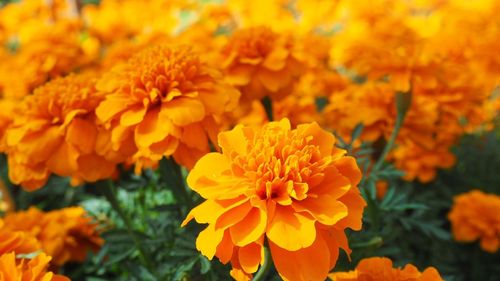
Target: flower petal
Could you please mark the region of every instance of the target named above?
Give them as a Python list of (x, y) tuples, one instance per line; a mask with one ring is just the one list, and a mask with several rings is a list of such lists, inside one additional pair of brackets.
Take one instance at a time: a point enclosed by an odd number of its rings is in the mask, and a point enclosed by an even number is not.
[(253, 242), (258, 240), (264, 233), (266, 229), (267, 218), (266, 213), (262, 210), (258, 208), (252, 208), (245, 218), (238, 223), (229, 228), (232, 240), (234, 244), (241, 247), (249, 244)]
[(289, 251), (295, 251), (309, 246), (314, 242), (316, 235), (315, 220), (295, 212), (291, 207), (284, 207), (277, 205), (274, 216), (269, 222), (266, 233), (269, 240), (276, 244), (278, 246)]

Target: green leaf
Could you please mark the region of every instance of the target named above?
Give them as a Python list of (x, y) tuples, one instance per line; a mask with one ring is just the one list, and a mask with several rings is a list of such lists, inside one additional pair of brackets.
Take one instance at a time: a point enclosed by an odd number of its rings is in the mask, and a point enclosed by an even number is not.
[(364, 128), (364, 125), (361, 123), (359, 123), (353, 130), (351, 138), (351, 143), (358, 139), (360, 136)]
[(200, 263), (200, 273), (202, 274), (206, 274), (211, 268), (211, 262), (204, 256), (200, 255), (199, 257)]

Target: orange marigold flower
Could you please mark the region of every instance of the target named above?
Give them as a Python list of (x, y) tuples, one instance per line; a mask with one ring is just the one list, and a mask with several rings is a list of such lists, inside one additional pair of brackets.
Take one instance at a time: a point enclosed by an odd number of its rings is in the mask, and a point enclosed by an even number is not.
[(418, 145), (412, 141), (408, 141), (397, 146), (393, 151), (389, 157), (394, 161), (396, 167), (406, 173), (403, 179), (410, 181), (416, 179), (423, 183), (431, 182), (435, 177), (437, 168), (449, 168), (455, 164), (456, 160), (455, 156), (449, 151), (450, 147), (448, 145), (444, 145), (437, 143), (428, 148)]
[(255, 27), (238, 30), (230, 37), (228, 43), (222, 50), (222, 67), (225, 71), (227, 80), (233, 85), (238, 86), (242, 93), (242, 99), (249, 100), (260, 99), (265, 96), (269, 96), (274, 99), (278, 99), (283, 97), (290, 92), (294, 80), (301, 71), (303, 67), (303, 63), (301, 63), (301, 52), (296, 41), (289, 34), (279, 34), (264, 26)]
[(488, 194), (478, 190), (474, 190), (454, 197), (454, 204), (448, 216), (451, 223), (453, 233), (455, 240), (463, 242), (470, 242), (480, 240), (480, 245), (482, 249), (488, 252), (493, 253), (497, 252), (500, 247), (500, 218), (498, 215), (500, 211), (500, 196), (493, 194)]
[(49, 263), (52, 258), (43, 253), (30, 260), (26, 259), (17, 260), (14, 252), (11, 253), (0, 255), (0, 281), (16, 281), (20, 280), (25, 281), (70, 281), (70, 279), (61, 275), (56, 275), (52, 272), (48, 271)]
[(206, 63), (200, 55), (186, 46), (173, 46), (161, 45), (144, 50), (133, 57), (125, 64), (118, 66), (102, 77), (97, 86), (100, 91), (107, 94), (105, 100), (98, 106), (96, 113), (99, 119), (112, 129), (111, 140), (114, 150), (129, 146), (135, 146), (134, 158), (138, 172), (144, 165), (153, 165), (164, 156), (173, 156), (177, 162), (190, 168), (201, 156), (210, 151), (208, 137), (215, 138), (218, 131), (216, 121), (222, 114), (231, 110), (237, 105), (239, 93), (236, 89), (223, 82), (221, 74)]
[(5, 142), (9, 166), (9, 176), (13, 183), (19, 184), (28, 189), (36, 189), (44, 185), (51, 173), (59, 175), (72, 177), (72, 184), (77, 184), (83, 181), (94, 181), (112, 176), (115, 170), (115, 162), (106, 159), (120, 160), (115, 154), (107, 151), (109, 133), (95, 125), (94, 109), (104, 97), (95, 91), (93, 78), (82, 75), (70, 75), (64, 78), (58, 78), (36, 89), (33, 95), (27, 97), (21, 102), (19, 113), (6, 131)]
[(345, 151), (334, 146), (335, 140), (333, 135), (323, 130), (315, 123), (303, 124), (292, 130), (288, 118), (277, 122), (270, 122), (258, 130), (239, 125), (230, 131), (219, 134), (218, 143), (222, 149), (222, 153), (209, 153), (200, 159), (190, 173), (187, 179), (189, 186), (207, 200), (193, 209), (183, 223), (184, 225), (194, 218), (199, 223), (208, 223), (207, 228), (200, 233), (196, 242), (197, 249), (210, 259), (216, 256), (224, 263), (231, 262), (234, 276), (248, 276), (255, 272), (263, 261), (263, 247), (267, 240), (277, 271), (286, 280), (324, 280), (330, 270), (336, 263), (340, 247), (350, 254), (344, 228), (360, 230), (362, 213), (366, 203), (360, 195), (357, 185), (362, 176), (354, 158), (345, 156)]
[(388, 258), (373, 257), (361, 260), (354, 271), (346, 272), (341, 272), (330, 274), (329, 277), (334, 281), (414, 281), (441, 281), (443, 280), (438, 271), (434, 267), (430, 267), (421, 272), (414, 266), (408, 263), (404, 268), (393, 268), (392, 261)]
[(26, 254), (35, 252), (41, 248), (39, 241), (35, 237), (28, 233), (20, 231), (15, 231), (6, 226), (3, 220), (0, 218), (0, 255), (12, 252), (19, 254)]
[(20, 98), (31, 93), (34, 89), (47, 81), (56, 77), (63, 76), (69, 73), (77, 68), (85, 65), (97, 58), (99, 53), (97, 43), (93, 41), (91, 37), (84, 40), (80, 37), (81, 26), (78, 22), (61, 20), (49, 25), (43, 21), (38, 21), (31, 23), (22, 34), (19, 34), (19, 49), (0, 65), (0, 88), (3, 88), (3, 96), (14, 98)]
[(96, 228), (97, 226), (81, 207), (73, 207), (52, 211), (45, 213), (34, 207), (32, 207), (26, 211), (7, 214), (4, 219), (5, 226), (13, 230), (26, 232), (37, 238), (40, 242), (43, 251), (54, 258), (53, 263), (56, 265), (62, 265), (69, 261), (83, 262), (87, 255), (88, 250), (97, 251), (103, 242)]

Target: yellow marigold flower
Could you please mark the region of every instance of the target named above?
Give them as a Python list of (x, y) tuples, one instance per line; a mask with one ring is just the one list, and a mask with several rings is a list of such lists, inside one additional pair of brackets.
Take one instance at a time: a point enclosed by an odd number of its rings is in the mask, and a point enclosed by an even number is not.
[(72, 177), (72, 183), (76, 185), (84, 181), (94, 181), (112, 176), (115, 171), (115, 162), (107, 159), (120, 160), (115, 154), (106, 150), (110, 133), (95, 125), (94, 109), (103, 98), (94, 88), (95, 82), (93, 77), (84, 75), (70, 75), (64, 78), (55, 79), (35, 90), (34, 94), (25, 98), (20, 105), (20, 113), (14, 117), (14, 121), (7, 129), (5, 139), (6, 152), (8, 156), (9, 170), (9, 176), (11, 180), (27, 189), (36, 189), (44, 185), (51, 173), (59, 175)]
[(454, 203), (448, 217), (451, 223), (453, 235), (456, 240), (462, 242), (470, 242), (480, 240), (480, 245), (482, 249), (488, 252), (493, 253), (497, 252), (500, 247), (500, 218), (498, 215), (500, 211), (500, 196), (493, 194), (488, 194), (478, 190), (474, 190), (454, 197)]
[(40, 243), (35, 237), (28, 233), (21, 231), (15, 231), (6, 226), (2, 219), (0, 219), (0, 255), (12, 252), (19, 254), (25, 254), (32, 253), (37, 251), (41, 248)]
[(198, 161), (187, 178), (188, 185), (207, 200), (193, 209), (182, 224), (184, 225), (194, 218), (199, 223), (208, 223), (207, 228), (200, 233), (196, 242), (197, 249), (210, 259), (216, 256), (224, 263), (231, 262), (234, 276), (248, 276), (255, 272), (263, 261), (263, 244), (268, 243), (277, 271), (286, 280), (324, 280), (336, 262), (340, 247), (350, 254), (344, 228), (360, 230), (363, 209), (366, 204), (359, 192), (357, 186), (362, 176), (354, 158), (345, 156), (345, 151), (334, 146), (335, 140), (333, 135), (323, 130), (315, 123), (303, 124), (292, 130), (288, 118), (277, 122), (270, 122), (258, 130), (239, 125), (231, 131), (220, 133), (217, 140), (223, 152), (207, 154)]
[(181, 0), (170, 1), (158, 0), (103, 0), (97, 5), (85, 5), (82, 10), (82, 17), (86, 23), (91, 34), (95, 35), (101, 40), (106, 43), (129, 38), (140, 35), (154, 33), (171, 34), (178, 28), (181, 19), (178, 15), (179, 10), (183, 8), (187, 8), (189, 1)]
[(43, 253), (41, 253), (31, 260), (25, 259), (17, 260), (14, 252), (0, 255), (0, 281), (20, 281), (18, 280), (27, 281), (70, 281), (70, 279), (61, 275), (56, 275), (52, 272), (48, 271), (49, 263), (52, 258)]
[(52, 211), (45, 213), (34, 207), (32, 207), (26, 211), (7, 214), (4, 219), (5, 226), (16, 231), (22, 231), (35, 237), (41, 242), (41, 250), (54, 258), (53, 263), (56, 265), (62, 265), (69, 261), (83, 262), (87, 255), (88, 250), (96, 251), (103, 243), (96, 228), (97, 226), (81, 207), (73, 207)]
[(295, 26), (296, 26), (296, 22), (295, 17), (291, 10), (287, 9), (287, 5), (291, 4), (289, 0), (272, 0), (274, 1), (262, 0), (247, 1), (245, 0), (230, 0), (225, 1), (230, 10), (234, 13), (240, 26), (245, 27), (249, 27), (263, 25), (269, 26), (276, 30), (280, 31), (289, 30)]
[(421, 272), (414, 266), (408, 263), (404, 268), (393, 268), (392, 261), (388, 258), (373, 257), (361, 260), (354, 271), (346, 272), (339, 272), (328, 275), (334, 281), (368, 281), (366, 280), (375, 281), (443, 281), (443, 280), (438, 271), (434, 267), (430, 267)]
[(231, 110), (237, 105), (239, 93), (236, 89), (223, 82), (223, 78), (219, 72), (205, 63), (200, 55), (186, 46), (171, 46), (161, 45), (144, 50), (133, 57), (125, 64), (118, 66), (101, 78), (97, 86), (101, 92), (107, 94), (105, 100), (101, 102), (96, 111), (98, 118), (112, 129), (111, 141), (114, 149), (118, 150), (131, 144), (137, 148), (133, 156), (138, 172), (145, 165), (153, 165), (164, 156), (173, 156), (177, 162), (190, 168), (201, 156), (210, 151), (208, 137), (214, 138), (218, 130), (216, 121), (222, 114)]
[(294, 81), (302, 70), (303, 66), (301, 62), (301, 52), (296, 41), (290, 35), (275, 33), (269, 28), (262, 26), (238, 30), (230, 37), (228, 43), (222, 50), (222, 65), (229, 83), (238, 87), (242, 93), (242, 99), (249, 100), (260, 99), (265, 96), (269, 96), (273, 99), (278, 99), (283, 97), (290, 92), (292, 86)]

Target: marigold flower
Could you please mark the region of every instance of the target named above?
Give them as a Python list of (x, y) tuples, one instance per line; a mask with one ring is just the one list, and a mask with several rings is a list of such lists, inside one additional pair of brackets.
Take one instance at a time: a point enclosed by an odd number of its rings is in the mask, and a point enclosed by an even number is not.
[(208, 137), (214, 138), (218, 130), (216, 121), (222, 114), (231, 110), (237, 105), (239, 93), (236, 89), (223, 82), (219, 72), (205, 63), (200, 55), (186, 46), (173, 46), (161, 45), (144, 50), (133, 57), (125, 64), (118, 66), (102, 77), (97, 86), (100, 91), (107, 94), (105, 100), (101, 102), (96, 111), (98, 118), (112, 130), (111, 142), (115, 151), (130, 146), (135, 149), (134, 156), (137, 172), (145, 165), (152, 166), (164, 156), (173, 156), (177, 162), (189, 168), (203, 155), (210, 151)]
[(11, 253), (0, 255), (0, 281), (20, 281), (18, 280), (27, 281), (70, 281), (70, 279), (61, 275), (56, 275), (52, 272), (48, 271), (49, 263), (51, 261), (51, 257), (43, 253), (41, 253), (31, 260), (25, 259), (17, 260), (14, 252)]
[(227, 0), (226, 3), (229, 8), (235, 15), (238, 20), (239, 25), (245, 27), (250, 27), (262, 25), (270, 26), (274, 29), (279, 31), (288, 30), (292, 27), (296, 26), (294, 14), (290, 10), (285, 8), (291, 2), (288, 0), (277, 0), (273, 1), (263, 0), (255, 0), (250, 2), (245, 0)]
[[(417, 92), (412, 94), (412, 102), (396, 140), (396, 147), (388, 159), (394, 161), (397, 167), (407, 173), (405, 180), (418, 179), (422, 182), (428, 182), (435, 178), (437, 168), (449, 168), (455, 163), (454, 156), (449, 150), (464, 130), (458, 123), (459, 117), (449, 113), (444, 109), (445, 105), (432, 97), (421, 95)], [(359, 138), (361, 141), (376, 142), (382, 139), (388, 140), (392, 132), (396, 119), (396, 102), (394, 89), (387, 83), (370, 81), (360, 85), (353, 84), (338, 92), (333, 93), (330, 97), (329, 102), (325, 109), (325, 126), (333, 129), (347, 141), (351, 141), (352, 130), (360, 123), (364, 126)], [(352, 114), (355, 110), (358, 114)]]
[(452, 230), (455, 240), (462, 242), (470, 242), (480, 240), (480, 245), (482, 249), (488, 252), (493, 253), (497, 252), (500, 247), (500, 218), (498, 215), (500, 211), (500, 196), (493, 194), (485, 193), (479, 190), (474, 190), (454, 197), (454, 203), (448, 216), (451, 223)]
[(449, 150), (449, 145), (442, 145), (438, 143), (429, 148), (418, 145), (411, 141), (398, 145), (393, 151), (389, 157), (393, 160), (397, 168), (405, 172), (405, 176), (403, 178), (410, 181), (416, 179), (424, 183), (427, 183), (434, 179), (436, 175), (436, 168), (450, 168), (455, 164), (456, 160), (454, 155)]
[(82, 17), (86, 23), (91, 34), (95, 35), (101, 40), (106, 43), (110, 43), (116, 41), (146, 34), (156, 33), (167, 34), (173, 33), (178, 28), (180, 21), (178, 14), (179, 10), (189, 6), (189, 1), (181, 0), (170, 1), (156, 0), (103, 0), (97, 5), (85, 5), (82, 10)]
[(48, 24), (42, 21), (37, 21), (32, 23), (19, 35), (20, 39), (18, 50), (0, 65), (0, 88), (3, 88), (4, 96), (12, 98), (21, 98), (26, 95), (31, 93), (35, 88), (41, 85), (50, 79), (68, 74), (72, 71), (87, 64), (97, 58), (98, 52), (98, 46), (86, 47), (86, 44), (93, 40), (90, 37), (83, 41), (80, 37), (80, 32), (81, 26), (78, 22), (70, 21), (58, 21), (53, 24)]
[(328, 275), (334, 281), (413, 281), (442, 281), (443, 279), (434, 267), (430, 267), (421, 272), (414, 266), (408, 263), (404, 268), (393, 268), (392, 261), (388, 258), (373, 257), (361, 260), (354, 271), (346, 272), (339, 272)]
[(0, 255), (12, 252), (19, 254), (26, 254), (35, 252), (41, 248), (40, 243), (35, 237), (28, 233), (20, 231), (15, 231), (6, 226), (3, 220), (0, 218)]
[(45, 213), (34, 207), (32, 207), (26, 211), (7, 214), (4, 219), (5, 226), (15, 231), (22, 231), (35, 237), (40, 241), (42, 250), (53, 258), (54, 265), (62, 265), (69, 261), (83, 262), (87, 255), (88, 250), (96, 251), (102, 245), (103, 241), (99, 236), (97, 229), (97, 225), (93, 223), (91, 218), (87, 216), (85, 210), (80, 207), (73, 207), (52, 211)]
[(354, 158), (345, 156), (345, 150), (334, 147), (335, 139), (333, 135), (323, 130), (315, 123), (303, 124), (292, 130), (288, 118), (277, 122), (270, 122), (258, 130), (238, 125), (233, 130), (219, 134), (218, 142), (223, 152), (207, 154), (198, 161), (187, 178), (188, 185), (207, 200), (193, 209), (183, 223), (184, 225), (194, 218), (199, 223), (208, 223), (207, 228), (200, 233), (196, 242), (197, 249), (210, 259), (216, 256), (224, 263), (231, 262), (234, 276), (248, 276), (255, 272), (263, 261), (263, 245), (268, 242), (277, 271), (286, 280), (324, 280), (336, 262), (340, 247), (350, 254), (344, 228), (360, 230), (363, 209), (366, 204), (359, 192), (357, 186), (362, 176)]
[(230, 84), (237, 86), (242, 93), (242, 99), (249, 100), (260, 99), (265, 96), (269, 96), (274, 99), (280, 99), (290, 92), (294, 80), (302, 70), (303, 66), (300, 49), (296, 41), (290, 35), (276, 33), (264, 26), (259, 26), (238, 30), (230, 37), (228, 43), (221, 51), (222, 59), (222, 67)]
[(11, 181), (31, 190), (43, 186), (51, 173), (63, 176), (70, 176), (74, 185), (78, 184), (83, 181), (94, 181), (112, 176), (115, 171), (115, 163), (121, 159), (115, 153), (106, 150), (110, 133), (95, 125), (94, 109), (103, 98), (103, 95), (96, 92), (94, 86), (95, 82), (93, 78), (85, 75), (70, 75), (64, 78), (55, 79), (35, 90), (34, 94), (25, 98), (20, 105), (20, 113), (14, 117), (14, 121), (7, 129), (5, 139), (6, 152), (8, 156), (9, 174)]
[[(18, 102), (13, 99), (9, 99), (4, 98), (0, 99), (0, 151), (3, 151), (4, 147), (2, 143), (3, 142), (3, 138), (7, 129), (12, 122), (17, 113), (18, 115), (17, 108)], [(0, 91), (1, 93), (1, 88)]]

